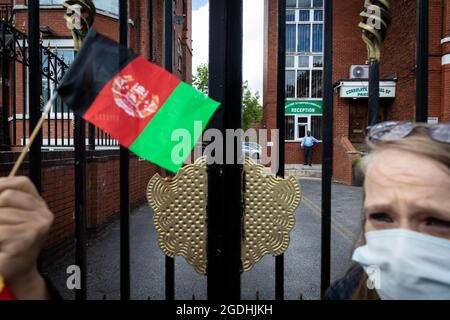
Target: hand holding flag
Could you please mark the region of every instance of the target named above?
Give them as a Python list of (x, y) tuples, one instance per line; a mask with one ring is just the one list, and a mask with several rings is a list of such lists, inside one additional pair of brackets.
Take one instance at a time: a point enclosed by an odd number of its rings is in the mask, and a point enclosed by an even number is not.
[(0, 178), (0, 300), (17, 298), (24, 300), (47, 299), (47, 291), (45, 282), (37, 269), (37, 260), (53, 221), (53, 215), (30, 180), (24, 177), (16, 178)]

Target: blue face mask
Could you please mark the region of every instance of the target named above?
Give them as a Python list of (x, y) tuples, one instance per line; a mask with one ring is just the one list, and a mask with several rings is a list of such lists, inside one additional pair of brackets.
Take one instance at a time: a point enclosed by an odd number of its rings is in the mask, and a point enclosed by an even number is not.
[(361, 265), (365, 270), (369, 277), (368, 285), (370, 289), (375, 289), (382, 300), (392, 299), (409, 300), (422, 300), (426, 299), (445, 300), (450, 299), (450, 241), (445, 239), (402, 229), (387, 230), (370, 232), (366, 234), (367, 244), (354, 251), (353, 260)]

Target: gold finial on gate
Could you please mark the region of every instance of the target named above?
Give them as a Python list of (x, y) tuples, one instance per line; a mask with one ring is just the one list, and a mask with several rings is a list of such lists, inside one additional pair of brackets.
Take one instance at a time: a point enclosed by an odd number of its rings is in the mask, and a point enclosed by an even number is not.
[(362, 30), (362, 37), (367, 46), (368, 52), (368, 61), (379, 61), (381, 57), (381, 47), (386, 37), (388, 28), (389, 28), (391, 21), (391, 16), (389, 0), (365, 0), (365, 10), (360, 15), (362, 19), (358, 27)]
[[(147, 191), (147, 198), (150, 206), (154, 211), (153, 221), (158, 234), (158, 243), (162, 251), (169, 257), (182, 256), (201, 274), (206, 274), (207, 260), (207, 214), (206, 210), (208, 189), (207, 182), (206, 158), (202, 157), (193, 164), (180, 169), (176, 176), (172, 178), (163, 178), (157, 174), (150, 180)], [(265, 173), (265, 167), (254, 163), (251, 159), (247, 158), (244, 171), (245, 175), (244, 209), (242, 243), (242, 261), (243, 271), (250, 271), (266, 254), (279, 255), (287, 250), (290, 240), (290, 234), (295, 224), (295, 211), (301, 201), (301, 190), (296, 178), (283, 179)]]
[(93, 0), (69, 0), (64, 3), (64, 7), (67, 9), (65, 19), (67, 23), (67, 27), (72, 31), (72, 35), (74, 40), (74, 51), (76, 52), (80, 49), (85, 36), (94, 22), (96, 13), (96, 8), (92, 1)]

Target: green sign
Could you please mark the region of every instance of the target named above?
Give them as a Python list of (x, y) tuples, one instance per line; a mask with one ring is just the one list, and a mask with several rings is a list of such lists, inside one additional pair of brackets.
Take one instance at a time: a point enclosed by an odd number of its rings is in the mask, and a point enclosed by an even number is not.
[(311, 115), (309, 114), (318, 115), (322, 115), (323, 113), (323, 102), (321, 101), (308, 101), (304, 100), (302, 101), (286, 101), (285, 110), (285, 114), (288, 115)]

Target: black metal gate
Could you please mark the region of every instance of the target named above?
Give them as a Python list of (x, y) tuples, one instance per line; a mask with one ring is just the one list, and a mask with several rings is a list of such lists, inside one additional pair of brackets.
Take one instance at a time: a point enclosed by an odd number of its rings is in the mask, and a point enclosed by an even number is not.
[[(208, 299), (215, 301), (239, 300), (241, 296), (240, 278), (241, 274), (240, 249), (242, 208), (242, 165), (209, 165), (208, 227), (210, 235), (208, 241)], [(4, 82), (8, 77), (15, 79), (13, 64), (21, 63), (24, 80), (27, 75), (29, 83), (33, 83), (23, 95), (23, 105), (28, 104), (30, 129), (35, 126), (40, 116), (43, 74), (49, 91), (52, 84), (57, 84), (68, 67), (67, 63), (51, 50), (41, 47), (39, 31), (39, 0), (28, 0), (28, 36), (12, 27), (12, 20), (6, 18), (0, 22), (1, 34), (0, 38), (2, 67), (3, 147), (25, 144), (16, 140), (17, 127), (15, 93), (12, 97), (12, 127), (8, 122), (9, 89)], [(222, 131), (241, 128), (242, 82), (243, 0), (210, 0), (210, 96), (223, 104), (210, 125)], [(324, 97), (322, 209), (321, 260), (321, 290), (322, 296), (330, 283), (331, 219), (331, 198), (333, 149), (333, 0), (324, 0), (325, 13), (324, 78)], [(59, 103), (55, 108), (63, 121), (59, 130), (73, 136), (76, 156), (76, 263), (82, 270), (82, 289), (77, 291), (76, 298), (80, 300), (86, 299), (86, 215), (84, 187), (86, 183), (84, 123), (78, 119), (74, 128), (70, 126), (69, 112)], [(130, 300), (130, 245), (129, 190), (129, 152), (121, 148), (120, 155), (120, 271), (121, 299)], [(427, 121), (427, 52), (428, 12), (428, 0), (418, 0), (418, 46), (417, 117), (418, 121)], [(279, 17), (278, 80), (278, 108), (277, 125), (280, 132), (280, 164), (278, 175), (284, 177), (285, 50), (286, 0), (280, 0), (278, 4)], [(166, 69), (172, 72), (172, 0), (160, 0), (165, 2), (165, 53)], [(39, 189), (41, 185), (41, 151), (42, 137), (32, 147), (30, 153), (30, 176)], [(120, 0), (119, 15), (120, 43), (128, 45), (128, 1)], [(275, 288), (277, 300), (284, 300), (284, 256), (276, 257), (276, 278)], [(166, 300), (175, 300), (174, 260), (166, 257)], [(118, 145), (98, 130), (94, 142)], [(0, 7), (1, 17), (12, 15), (12, 7)], [(26, 126), (22, 125), (23, 137), (26, 138)], [(60, 139), (56, 136), (54, 140), (57, 144)]]

